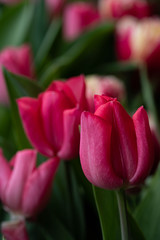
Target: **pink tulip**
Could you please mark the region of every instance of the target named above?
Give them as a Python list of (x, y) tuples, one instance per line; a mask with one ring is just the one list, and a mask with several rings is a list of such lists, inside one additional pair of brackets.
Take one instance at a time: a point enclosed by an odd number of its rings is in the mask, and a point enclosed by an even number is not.
[(99, 0), (99, 10), (103, 18), (114, 19), (118, 19), (124, 16), (130, 15), (140, 19), (146, 17), (150, 15), (151, 10), (149, 5), (146, 0)]
[(118, 101), (115, 99), (103, 96), (95, 95), (95, 106), (96, 110), (94, 114), (87, 112), (82, 113), (81, 122), (80, 158), (83, 171), (88, 180), (93, 184), (101, 188), (110, 189), (133, 186), (142, 183), (149, 174), (153, 164), (154, 157), (152, 137), (147, 114), (143, 107), (140, 107), (133, 116), (132, 119)]
[(78, 156), (79, 148), (79, 130), (78, 126), (80, 122), (80, 116), (82, 111), (86, 108), (85, 87), (84, 76), (80, 76), (78, 77), (74, 77), (65, 82), (59, 81), (54, 81), (47, 90), (43, 93), (39, 95), (38, 99), (31, 98), (27, 97), (21, 98), (16, 102), (18, 102), (19, 110), (23, 124), (24, 128), (29, 139), (33, 146), (41, 153), (49, 157), (57, 156), (62, 159), (66, 159), (67, 160)]
[(65, 3), (65, 0), (46, 0), (46, 6), (48, 10), (48, 11), (53, 17), (58, 15), (61, 14)]
[(127, 60), (133, 61), (140, 64), (144, 63), (151, 69), (159, 69), (160, 67), (160, 19), (156, 18), (147, 18), (140, 21), (137, 20), (133, 18), (124, 18), (118, 23), (117, 28), (117, 35), (116, 39), (117, 53), (119, 60), (126, 61)]
[(31, 217), (36, 215), (45, 205), (50, 193), (52, 184), (53, 178), (57, 169), (59, 161), (58, 158), (53, 158), (48, 160), (37, 168), (36, 167), (36, 150), (25, 150), (17, 152), (10, 164), (6, 159), (5, 160), (1, 150), (0, 155), (0, 197), (5, 208), (9, 212), (13, 215), (15, 220), (23, 219), (26, 217)]
[(0, 56), (0, 102), (5, 104), (9, 102), (8, 92), (6, 86), (5, 81), (2, 70), (2, 67), (6, 67), (5, 68), (13, 73), (20, 75), (27, 76), (25, 77), (34, 78), (33, 61), (30, 47), (28, 45), (24, 45), (20, 47), (9, 47), (1, 51)]
[(94, 95), (96, 94), (101, 95), (105, 95), (111, 97), (116, 98), (120, 101), (124, 100), (126, 93), (124, 84), (117, 78), (113, 76), (100, 76), (92, 75), (94, 76), (90, 76), (86, 77), (86, 94), (90, 111), (93, 112), (94, 112)]
[(72, 40), (79, 36), (84, 30), (93, 25), (97, 23), (100, 19), (100, 17), (98, 11), (92, 4), (83, 2), (75, 2), (77, 3), (72, 3), (67, 5), (64, 11), (63, 23), (64, 37), (68, 40)]
[(1, 227), (1, 231), (3, 235), (5, 238), (5, 240), (29, 240), (29, 238), (26, 230), (25, 221), (21, 220), (14, 220), (16, 221), (12, 220), (14, 221), (3, 222)]

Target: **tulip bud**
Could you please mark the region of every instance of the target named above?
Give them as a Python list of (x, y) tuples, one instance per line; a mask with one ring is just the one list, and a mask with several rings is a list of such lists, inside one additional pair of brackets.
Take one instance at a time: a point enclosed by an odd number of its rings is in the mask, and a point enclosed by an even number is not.
[(21, 98), (17, 101), (24, 128), (29, 139), (34, 147), (41, 153), (46, 156), (50, 157), (57, 156), (62, 159), (66, 159), (67, 160), (78, 156), (79, 148), (79, 130), (78, 126), (80, 122), (80, 116), (82, 111), (86, 109), (85, 84), (83, 75), (78, 77), (74, 77), (65, 82), (59, 81), (54, 81), (47, 90), (43, 93), (39, 95), (38, 99), (31, 98), (27, 97)]
[(92, 25), (96, 23), (100, 20), (100, 17), (97, 9), (91, 4), (83, 2), (79, 2), (75, 3), (72, 3), (67, 5), (64, 11), (63, 23), (63, 27), (64, 37), (68, 40), (72, 40), (79, 36), (83, 31)]
[(144, 63), (151, 69), (159, 69), (160, 65), (160, 19), (156, 18), (147, 18), (140, 21), (135, 20), (137, 19), (129, 18), (125, 18), (120, 21), (117, 26), (117, 40), (116, 38), (117, 52), (118, 58), (121, 60), (130, 60), (139, 63), (139, 64)]
[(0, 166), (1, 164), (0, 173), (0, 197), (5, 209), (10, 213), (12, 217), (11, 219), (18, 220), (24, 219), (26, 217), (30, 217), (34, 216), (43, 208), (47, 201), (51, 190), (52, 181), (58, 166), (59, 160), (55, 158), (48, 160), (42, 164), (36, 169), (36, 150), (24, 150), (18, 152), (14, 157), (11, 164), (4, 158), (2, 151), (0, 153)]
[(94, 95), (96, 94), (101, 95), (105, 95), (111, 97), (116, 98), (120, 101), (124, 100), (126, 94), (125, 91), (125, 87), (123, 83), (117, 78), (113, 76), (100, 76), (92, 75), (94, 76), (90, 76), (86, 77), (86, 94), (88, 102), (89, 107), (91, 112), (94, 112)]
[(118, 101), (115, 99), (103, 96), (95, 95), (95, 106), (96, 110), (94, 114), (87, 112), (83, 112), (81, 118), (81, 130), (80, 153), (80, 158), (83, 171), (88, 180), (93, 184), (101, 188), (108, 189), (115, 189), (123, 187), (127, 188), (142, 183), (149, 174), (153, 164), (154, 157), (152, 137), (147, 114), (143, 107), (140, 107), (133, 116), (132, 119)]
[(7, 70), (19, 75), (22, 75), (27, 77), (32, 78), (34, 77), (33, 62), (30, 46), (24, 45), (20, 47), (9, 47), (0, 52), (0, 102), (5, 104), (9, 102), (8, 92), (6, 87), (5, 80), (3, 76), (2, 67), (5, 67)]
[(151, 12), (149, 5), (146, 0), (99, 0), (99, 9), (100, 13), (103, 18), (116, 19), (118, 19), (124, 16), (130, 15), (140, 19), (146, 17), (150, 15), (150, 10)]
[(61, 14), (65, 3), (65, 0), (46, 0), (46, 6), (48, 11), (53, 17), (58, 15)]

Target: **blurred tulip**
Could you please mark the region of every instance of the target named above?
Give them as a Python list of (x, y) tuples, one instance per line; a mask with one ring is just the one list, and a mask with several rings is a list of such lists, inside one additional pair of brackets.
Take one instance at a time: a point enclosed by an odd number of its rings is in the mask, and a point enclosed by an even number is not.
[(59, 81), (54, 81), (47, 90), (43, 93), (39, 95), (38, 99), (31, 98), (27, 97), (21, 98), (18, 101), (19, 111), (22, 119), (23, 125), (29, 139), (34, 147), (41, 153), (45, 155), (50, 157), (57, 156), (62, 159), (67, 160), (78, 156), (79, 148), (79, 131), (78, 126), (80, 122), (80, 116), (82, 111), (87, 108), (85, 93), (85, 84), (83, 75), (78, 77), (74, 77), (65, 82)]
[(53, 17), (58, 15), (61, 14), (65, 3), (65, 0), (46, 0), (46, 6), (48, 10), (48, 11)]
[(94, 24), (96, 24), (100, 19), (100, 17), (97, 9), (92, 4), (83, 2), (75, 2), (77, 3), (72, 3), (67, 5), (64, 11), (63, 23), (63, 27), (64, 37), (68, 40), (72, 40), (79, 36), (83, 31)]
[(151, 69), (159, 69), (160, 67), (160, 19), (156, 18), (147, 18), (140, 21), (135, 20), (137, 19), (131, 18), (124, 18), (118, 23), (117, 28), (117, 35), (116, 39), (117, 51), (118, 58), (121, 60), (130, 60), (139, 63), (144, 63)]
[(103, 18), (114, 19), (118, 19), (124, 16), (130, 15), (140, 19), (146, 17), (150, 15), (151, 10), (149, 5), (146, 0), (99, 0), (99, 9), (100, 13)]
[(150, 172), (153, 164), (154, 157), (152, 137), (147, 114), (143, 107), (140, 107), (133, 116), (132, 119), (118, 101), (115, 99), (103, 96), (95, 95), (95, 106), (96, 110), (94, 114), (87, 112), (82, 113), (81, 122), (81, 131), (80, 154), (81, 163), (84, 174), (91, 183), (101, 188), (110, 189), (115, 189), (117, 188), (134, 186), (143, 182)]
[(14, 221), (3, 222), (1, 227), (1, 231), (3, 235), (5, 238), (5, 240), (29, 240), (29, 238), (26, 230), (25, 221), (21, 220), (15, 220), (17, 221), (12, 220)]
[(45, 205), (50, 193), (52, 184), (53, 178), (57, 169), (59, 162), (58, 158), (53, 158), (48, 160), (42, 164), (36, 169), (36, 150), (24, 150), (18, 152), (14, 157), (10, 163), (4, 158), (2, 151), (0, 153), (0, 197), (4, 205), (6, 210), (12, 215), (12, 219), (16, 220), (23, 219), (26, 217), (31, 217), (36, 215)]
[(28, 45), (24, 45), (20, 47), (9, 47), (5, 49), (0, 52), (0, 102), (6, 104), (9, 102), (8, 92), (6, 87), (5, 80), (3, 76), (2, 67), (4, 67), (9, 71), (16, 74), (25, 76), (30, 78), (34, 78), (33, 61), (30, 47)]
[(94, 75), (86, 77), (86, 94), (88, 102), (89, 107), (91, 112), (94, 112), (94, 95), (96, 94), (101, 95), (105, 95), (111, 97), (116, 98), (120, 101), (124, 100), (125, 98), (126, 93), (125, 91), (125, 87), (122, 81), (121, 81), (117, 78), (113, 76), (99, 76)]

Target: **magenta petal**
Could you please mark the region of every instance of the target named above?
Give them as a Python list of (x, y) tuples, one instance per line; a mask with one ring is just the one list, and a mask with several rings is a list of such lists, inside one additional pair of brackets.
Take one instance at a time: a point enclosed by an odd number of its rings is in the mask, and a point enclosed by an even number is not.
[(73, 93), (77, 101), (77, 104), (78, 102), (80, 108), (84, 110), (85, 109), (87, 108), (86, 97), (85, 93), (86, 89), (84, 76), (82, 75), (81, 75), (77, 77), (73, 77), (69, 79), (66, 83), (67, 86), (69, 86)]
[(78, 156), (79, 149), (79, 145), (80, 137), (79, 131), (80, 115), (81, 114), (79, 110), (75, 108), (73, 109), (65, 110), (64, 112), (63, 119), (64, 137), (62, 147), (58, 153), (58, 156), (62, 159), (68, 160)]
[(9, 164), (4, 157), (1, 148), (0, 151), (0, 196), (3, 201), (3, 197), (5, 189), (11, 174), (11, 170)]
[(118, 188), (123, 185), (123, 180), (115, 174), (114, 170), (113, 170), (111, 161), (110, 156), (111, 132), (111, 125), (108, 124), (100, 118), (90, 113), (84, 112), (81, 118), (81, 129), (80, 152), (80, 156), (82, 168), (85, 175), (90, 182), (98, 187), (111, 189)]
[(35, 170), (29, 178), (25, 187), (23, 197), (22, 205), (23, 213), (27, 216), (32, 216), (36, 214), (42, 208), (43, 208), (47, 201), (51, 190), (52, 185), (52, 181), (56, 171), (59, 164), (59, 160), (58, 158), (54, 158), (49, 160), (42, 164), (39, 168)]
[(116, 101), (117, 99), (116, 98), (112, 98), (107, 96), (102, 96), (104, 95), (100, 96), (102, 95), (94, 95), (94, 101), (95, 107), (95, 111), (102, 105), (110, 101)]
[(70, 108), (70, 103), (66, 100), (68, 100), (63, 93), (59, 92), (49, 91), (41, 95), (41, 111), (44, 127), (44, 128), (48, 142), (49, 142), (53, 145), (56, 152), (61, 148), (63, 140), (63, 134), (64, 136), (63, 129), (63, 111), (68, 108)]
[(37, 99), (29, 98), (30, 97), (25, 97), (17, 100), (18, 105), (20, 114), (22, 120), (23, 126), (28, 137), (34, 147), (41, 153), (47, 156), (54, 156), (54, 152), (53, 148), (48, 142), (45, 135), (43, 128), (40, 114), (39, 109), (39, 103)]
[(1, 231), (6, 240), (29, 240), (29, 239), (26, 228), (25, 223), (23, 220), (18, 220), (16, 221), (17, 220), (13, 221), (3, 222), (1, 226)]
[(152, 167), (154, 158), (153, 145), (153, 141), (151, 131), (149, 126), (148, 117), (146, 112), (143, 107), (140, 107), (133, 116), (133, 120), (135, 128), (136, 136), (137, 140), (138, 158), (138, 163), (136, 171), (134, 175), (130, 181), (130, 183), (135, 184), (142, 183), (149, 173)]
[(33, 170), (35, 166), (36, 160), (36, 154), (37, 154), (35, 150), (22, 150), (24, 151), (19, 151), (16, 155), (16, 157), (14, 167), (8, 183), (6, 187), (5, 196), (5, 200), (4, 198), (5, 204), (6, 206), (11, 209), (16, 211), (20, 211), (21, 209), (21, 205), (23, 189), (26, 183), (27, 179)]

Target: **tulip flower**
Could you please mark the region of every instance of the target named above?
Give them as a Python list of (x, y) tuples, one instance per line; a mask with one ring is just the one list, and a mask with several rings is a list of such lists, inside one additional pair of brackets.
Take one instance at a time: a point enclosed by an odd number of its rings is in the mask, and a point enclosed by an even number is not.
[(24, 45), (20, 47), (9, 47), (5, 49), (0, 52), (0, 102), (6, 104), (9, 102), (8, 92), (6, 87), (5, 80), (3, 76), (2, 67), (6, 67), (5, 68), (13, 73), (20, 75), (27, 76), (25, 77), (34, 78), (33, 61), (30, 47), (28, 45)]
[(149, 5), (146, 0), (99, 0), (99, 9), (100, 13), (103, 18), (114, 19), (118, 19), (124, 16), (128, 15), (133, 16), (140, 19), (146, 17), (150, 15), (151, 10)]
[(92, 75), (94, 76), (90, 76), (86, 77), (86, 95), (89, 107), (91, 112), (94, 112), (94, 96), (95, 94), (102, 95), (102, 94), (110, 97), (116, 98), (120, 101), (124, 100), (126, 94), (125, 91), (125, 87), (123, 83), (117, 78), (113, 76), (100, 76)]
[(95, 108), (96, 110), (94, 114), (87, 112), (82, 113), (81, 120), (81, 130), (80, 153), (81, 164), (84, 174), (91, 183), (101, 188), (108, 189), (116, 189), (125, 187), (126, 188), (142, 183), (149, 174), (153, 164), (154, 156), (152, 136), (148, 120), (147, 112), (141, 106), (131, 118), (119, 102), (115, 99), (104, 96), (95, 95)]
[(26, 97), (18, 99), (18, 105), (20, 114), (23, 124), (26, 133), (29, 139), (32, 144), (39, 152), (48, 157), (58, 156), (59, 158), (67, 160), (78, 156), (79, 148), (79, 130), (78, 126), (80, 122), (80, 116), (82, 111), (86, 108), (85, 87), (84, 76), (80, 76), (78, 77), (74, 77), (65, 82), (59, 81), (54, 81), (45, 92), (39, 95), (38, 99)]
[[(51, 190), (53, 178), (57, 169), (59, 162), (59, 158), (53, 158), (48, 160), (36, 168), (36, 154), (37, 154), (35, 150), (23, 150), (18, 152), (12, 159), (11, 162), (8, 162), (3, 155), (2, 151), (0, 151), (0, 197), (6, 211), (10, 212), (11, 221), (2, 223), (2, 230), (6, 236), (11, 236), (12, 238), (6, 238), (8, 239), (12, 239), (16, 240), (21, 238), (13, 238), (12, 235), (28, 236), (26, 235), (24, 222), (25, 218), (32, 217), (36, 215), (45, 205), (48, 199)], [(23, 240), (28, 239), (26, 237), (22, 238)]]
[(74, 3), (68, 4), (64, 10), (63, 23), (63, 28), (64, 36), (66, 40), (72, 40), (76, 38), (85, 30), (96, 23), (100, 20), (100, 17), (97, 9), (92, 4), (83, 2), (78, 2)]
[(46, 1), (46, 6), (48, 11), (53, 17), (58, 15), (62, 12), (65, 2), (65, 0), (46, 0), (45, 3)]
[(126, 61), (127, 60), (133, 61), (139, 64), (145, 63), (150, 69), (159, 69), (160, 65), (160, 19), (156, 18), (147, 18), (140, 21), (137, 20), (133, 18), (124, 18), (118, 23), (117, 28), (116, 44), (117, 46), (117, 53), (119, 60)]

